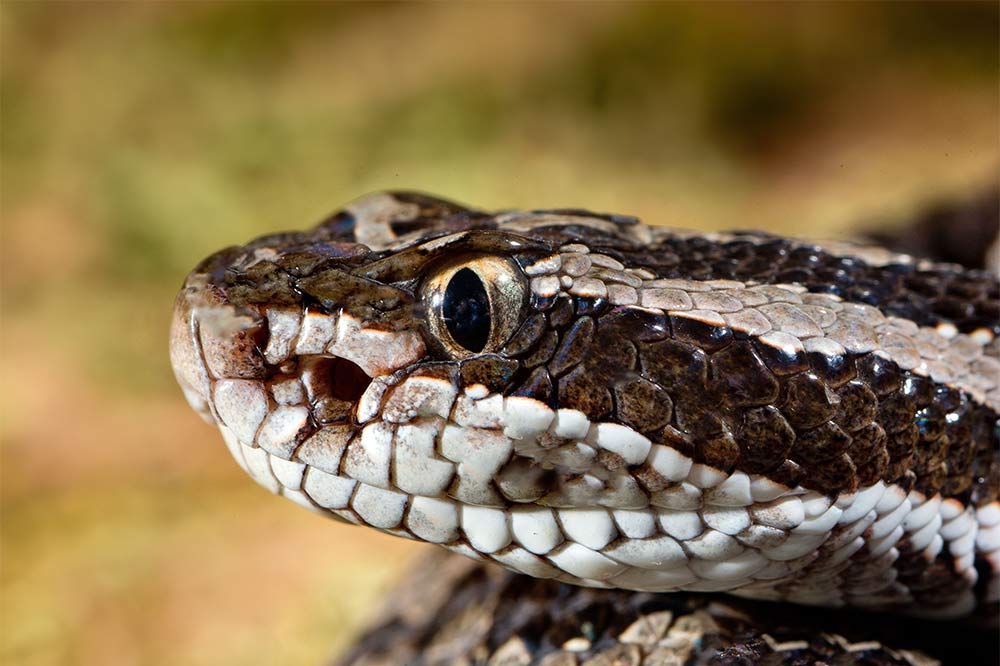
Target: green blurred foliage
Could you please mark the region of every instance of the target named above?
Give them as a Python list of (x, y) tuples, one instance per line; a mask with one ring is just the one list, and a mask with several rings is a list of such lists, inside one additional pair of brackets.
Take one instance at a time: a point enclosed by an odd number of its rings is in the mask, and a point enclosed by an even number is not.
[(962, 196), (995, 181), (1000, 158), (997, 50), (1000, 15), (997, 3), (752, 3), (574, 4), (186, 3), (8, 2), (0, 5), (0, 190), (4, 377), (0, 661), (23, 664), (303, 663), (345, 644), (381, 588), (411, 550), (383, 537), (326, 523), (249, 487), (212, 433), (182, 403), (166, 361), (166, 330), (174, 291), (197, 260), (219, 248), (273, 230), (306, 226), (357, 195), (382, 188), (422, 189), (484, 207), (585, 207), (640, 215), (654, 223), (703, 228), (762, 227), (805, 235), (847, 234), (859, 225), (902, 218), (939, 198)]

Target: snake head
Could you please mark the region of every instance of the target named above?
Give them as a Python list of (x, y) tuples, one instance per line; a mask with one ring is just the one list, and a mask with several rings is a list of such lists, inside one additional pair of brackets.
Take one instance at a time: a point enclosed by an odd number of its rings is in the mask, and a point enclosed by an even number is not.
[[(214, 254), (193, 270), (177, 298), (171, 333), (171, 357), (178, 381), (191, 405), (219, 428), (234, 458), (258, 483), (316, 512), (496, 562), (522, 573), (584, 585), (656, 591), (715, 590), (808, 603), (900, 608), (926, 602), (951, 614), (970, 609), (976, 570), (965, 544), (977, 528), (977, 511), (998, 525), (995, 407), (1000, 389), (984, 382), (950, 386), (944, 377), (985, 376), (983, 368), (1000, 368), (983, 341), (965, 333), (977, 323), (949, 324), (948, 336), (886, 314), (869, 302), (884, 293), (899, 303), (900, 273), (931, 280), (909, 264), (887, 271), (807, 245), (759, 234), (707, 236), (646, 227), (630, 217), (567, 210), (482, 212), (413, 193), (382, 193), (355, 201), (310, 231), (270, 235)], [(830, 293), (819, 272), (855, 279), (861, 292)], [(959, 544), (950, 556), (936, 531), (947, 519)], [(962, 287), (969, 293), (995, 288), (973, 275)], [(999, 536), (986, 565), (1000, 569)], [(938, 570), (940, 583), (914, 577)]]

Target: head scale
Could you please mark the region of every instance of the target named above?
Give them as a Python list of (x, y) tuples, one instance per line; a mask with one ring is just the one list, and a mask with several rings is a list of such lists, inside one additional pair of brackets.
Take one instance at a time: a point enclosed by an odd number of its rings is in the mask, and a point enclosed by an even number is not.
[[(795, 307), (833, 310), (840, 297), (813, 293), (797, 283), (774, 286), (712, 277), (717, 267), (744, 266), (748, 272), (775, 243), (767, 237), (728, 237), (724, 243), (661, 233), (630, 218), (571, 210), (483, 213), (422, 195), (389, 192), (362, 198), (309, 231), (271, 235), (214, 254), (192, 271), (177, 299), (171, 333), (171, 356), (177, 378), (193, 408), (218, 425), (234, 458), (256, 481), (312, 510), (498, 562), (521, 572), (579, 584), (650, 590), (742, 590), (745, 594), (818, 603), (855, 603), (833, 584), (819, 591), (808, 579), (812, 568), (842, 564), (853, 552), (830, 536), (835, 525), (846, 540), (888, 491), (906, 496), (916, 477), (904, 464), (896, 469), (874, 409), (878, 401), (908, 390), (894, 359), (848, 348), (856, 338), (818, 337), (807, 351), (794, 335), (770, 328), (804, 326)], [(914, 601), (899, 585), (874, 602), (890, 605)], [(857, 417), (848, 427), (835, 405), (849, 401)], [(873, 307), (854, 304), (851, 315), (878, 315)], [(855, 500), (858, 517), (840, 526)], [(818, 247), (799, 255), (814, 266)], [(868, 570), (880, 577), (892, 565)]]

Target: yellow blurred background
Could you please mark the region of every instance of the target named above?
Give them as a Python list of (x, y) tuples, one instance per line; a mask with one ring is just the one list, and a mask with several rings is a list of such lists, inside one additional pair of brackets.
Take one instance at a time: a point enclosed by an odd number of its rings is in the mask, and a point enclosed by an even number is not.
[(0, 662), (7, 664), (317, 664), (348, 643), (402, 567), (421, 548), (403, 541), (324, 520), (258, 489), (229, 458), (218, 435), (186, 407), (169, 371), (165, 336), (174, 291), (192, 266), (211, 251), (274, 230), (308, 226), (342, 203), (375, 188), (416, 188), (484, 207), (581, 207), (635, 214), (655, 223), (704, 228), (756, 227), (803, 235), (834, 236), (867, 225), (895, 223), (941, 199), (961, 198), (996, 183), (999, 163), (998, 4), (476, 4), (4, 3), (0, 7), (2, 147), (2, 524)]

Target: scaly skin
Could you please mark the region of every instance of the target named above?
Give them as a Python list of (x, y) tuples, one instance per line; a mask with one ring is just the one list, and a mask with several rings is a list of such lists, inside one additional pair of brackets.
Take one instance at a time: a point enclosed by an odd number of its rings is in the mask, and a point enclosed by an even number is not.
[(703, 235), (644, 226), (632, 218), (567, 210), (483, 213), (419, 195), (400, 193), (367, 196), (308, 232), (272, 235), (213, 255), (193, 271), (177, 299), (170, 347), (177, 377), (191, 404), (219, 427), (234, 457), (259, 483), (311, 509), (341, 519), (428, 542), (532, 576), (595, 588), (661, 592), (728, 592), (745, 597), (946, 617), (961, 616), (996, 600), (1000, 547), (998, 440), (1000, 293), (994, 276), (860, 246), (814, 244), (753, 233)]

